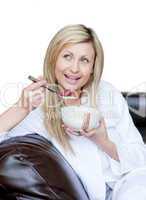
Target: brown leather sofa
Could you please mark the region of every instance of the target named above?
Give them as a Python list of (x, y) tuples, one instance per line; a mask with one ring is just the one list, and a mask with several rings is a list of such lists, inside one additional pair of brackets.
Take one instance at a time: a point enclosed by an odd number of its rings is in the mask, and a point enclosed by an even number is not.
[(123, 92), (123, 95), (127, 101), (130, 113), (133, 119), (134, 123), (138, 129), (142, 136), (145, 142), (146, 142), (146, 93), (142, 92), (136, 93), (131, 94), (127, 92)]
[[(25, 136), (12, 138), (0, 144), (0, 200), (63, 200), (89, 200), (89, 197), (80, 179), (76, 173), (69, 164), (55, 147), (44, 138), (36, 133)], [(146, 94), (140, 93), (134, 94), (127, 97), (127, 93), (122, 93), (128, 102), (129, 106), (130, 112), (133, 118), (135, 124), (144, 138), (146, 137)], [(140, 113), (142, 107), (142, 113)]]

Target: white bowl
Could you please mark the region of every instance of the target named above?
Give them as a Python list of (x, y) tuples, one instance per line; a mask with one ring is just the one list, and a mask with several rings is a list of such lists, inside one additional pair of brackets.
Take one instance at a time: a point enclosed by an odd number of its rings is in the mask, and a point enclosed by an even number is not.
[(73, 105), (75, 106), (65, 106), (61, 108), (61, 113), (62, 121), (68, 126), (74, 128), (78, 131), (81, 129), (85, 115), (85, 114), (90, 113), (89, 129), (96, 128), (99, 126), (99, 121), (101, 117), (100, 113), (94, 108), (85, 106), (77, 106)]

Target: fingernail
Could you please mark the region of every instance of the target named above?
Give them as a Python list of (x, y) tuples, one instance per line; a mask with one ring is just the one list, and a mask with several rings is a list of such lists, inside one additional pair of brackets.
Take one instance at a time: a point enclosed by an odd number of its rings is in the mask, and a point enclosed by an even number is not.
[(84, 134), (84, 130), (80, 130), (80, 133), (83, 134)]

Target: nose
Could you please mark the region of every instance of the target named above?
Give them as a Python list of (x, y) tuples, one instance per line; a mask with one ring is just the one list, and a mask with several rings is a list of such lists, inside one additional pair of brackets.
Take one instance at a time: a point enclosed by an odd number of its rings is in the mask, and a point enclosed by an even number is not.
[(76, 73), (80, 71), (79, 64), (78, 60), (75, 60), (72, 64), (71, 68), (71, 72)]

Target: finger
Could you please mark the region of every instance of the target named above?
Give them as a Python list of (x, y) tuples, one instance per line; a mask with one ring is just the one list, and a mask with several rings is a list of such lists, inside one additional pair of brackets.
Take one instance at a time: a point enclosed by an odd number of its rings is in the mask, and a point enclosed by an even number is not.
[(86, 132), (82, 129), (81, 128), (80, 133), (82, 136), (86, 135)]
[(40, 76), (39, 76), (35, 79), (31, 85), (33, 85), (33, 83), (35, 83), (41, 80), (45, 80), (41, 74)]
[(66, 127), (66, 129), (72, 132), (75, 132), (76, 130), (70, 127)]
[(86, 113), (84, 116), (82, 125), (81, 129), (83, 129), (84, 131), (86, 124)]
[(38, 95), (34, 97), (33, 98), (32, 102), (35, 102), (33, 103), (43, 100), (43, 97), (39, 95)]
[(29, 102), (35, 102), (37, 100), (43, 100), (44, 98), (44, 96), (39, 94), (37, 94), (33, 96), (29, 96)]
[(37, 80), (44, 80), (44, 77), (41, 75), (37, 77)]
[(44, 95), (45, 89), (46, 88), (41, 87), (40, 88), (35, 90), (31, 91), (33, 95), (38, 94), (42, 95), (43, 93)]
[(39, 88), (39, 89), (31, 91), (31, 90), (26, 92), (25, 95), (25, 97), (29, 97), (30, 98), (31, 97), (32, 98), (38, 95), (43, 96), (44, 96), (44, 90), (45, 92), (44, 88)]
[(45, 99), (43, 95), (39, 94), (35, 94), (37, 95), (31, 96), (29, 98), (30, 101), (35, 101), (36, 99), (40, 99), (44, 100)]
[(68, 130), (66, 130), (65, 133), (67, 133), (69, 135), (75, 135), (75, 134)]
[(62, 126), (63, 127), (66, 129), (67, 129), (74, 132), (78, 132), (78, 130), (72, 127), (70, 127), (63, 123)]
[(87, 113), (86, 128), (87, 129), (88, 129), (90, 120), (90, 113)]
[(68, 128), (66, 129), (65, 130), (66, 133), (78, 136), (80, 134), (73, 131)]
[(80, 133), (81, 131), (81, 135), (83, 135), (87, 137), (90, 137), (98, 133), (97, 129), (94, 128), (89, 131), (81, 130)]
[(33, 108), (33, 109), (38, 107), (42, 104), (41, 100), (39, 100), (31, 104), (31, 108)]
[(80, 129), (80, 133), (83, 137), (84, 136), (88, 137), (90, 133), (82, 129), (81, 131)]
[(100, 121), (100, 127), (102, 127), (106, 128), (106, 124), (104, 118), (102, 117)]
[(90, 120), (90, 113), (86, 113), (84, 117), (83, 124), (81, 128), (84, 130), (88, 129)]
[(46, 85), (47, 83), (47, 81), (45, 80), (40, 80), (37, 82), (33, 83), (26, 87), (26, 90), (35, 90), (41, 87)]

